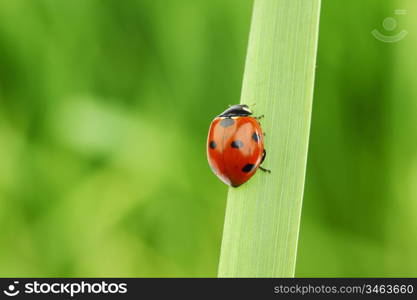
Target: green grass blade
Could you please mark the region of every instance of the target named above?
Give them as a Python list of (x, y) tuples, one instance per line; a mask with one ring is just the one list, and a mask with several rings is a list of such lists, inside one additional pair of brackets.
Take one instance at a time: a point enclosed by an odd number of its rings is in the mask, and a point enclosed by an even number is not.
[(218, 277), (293, 277), (294, 275), (307, 154), (312, 102), (319, 19), (320, 0), (255, 0), (243, 84), (241, 103), (251, 104), (256, 103), (254, 109), (256, 114), (265, 116), (261, 123), (266, 134), (265, 143), (267, 157), (263, 165), (272, 170), (272, 174), (264, 174), (260, 171), (246, 184), (236, 189), (229, 189)]

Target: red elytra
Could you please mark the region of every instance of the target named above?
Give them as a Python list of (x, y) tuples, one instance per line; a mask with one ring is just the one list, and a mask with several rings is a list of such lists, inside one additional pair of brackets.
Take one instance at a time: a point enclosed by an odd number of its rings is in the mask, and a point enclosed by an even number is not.
[(233, 105), (213, 120), (210, 126), (207, 143), (207, 153), (209, 165), (218, 178), (227, 184), (233, 187), (238, 187), (250, 179), (256, 172), (265, 158), (264, 139), (262, 130), (256, 118), (252, 117), (252, 113), (249, 109), (247, 105)]

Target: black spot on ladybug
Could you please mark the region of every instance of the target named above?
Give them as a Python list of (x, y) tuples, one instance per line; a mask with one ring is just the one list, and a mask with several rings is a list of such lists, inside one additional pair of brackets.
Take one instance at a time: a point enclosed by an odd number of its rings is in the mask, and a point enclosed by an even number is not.
[(211, 149), (215, 149), (217, 145), (215, 141), (210, 141), (209, 146)]
[(252, 136), (252, 137), (255, 142), (258, 142), (259, 141), (259, 137), (257, 133), (255, 131)]
[(231, 126), (236, 122), (233, 119), (229, 118), (225, 118), (221, 120), (220, 125), (223, 127), (227, 127)]
[(237, 141), (233, 141), (231, 144), (232, 149), (233, 148), (237, 148), (238, 149), (242, 147), (243, 147), (243, 142), (239, 140), (235, 140)]
[(242, 169), (243, 172), (247, 173), (251, 171), (252, 171), (253, 167), (254, 169), (254, 164), (246, 164)]

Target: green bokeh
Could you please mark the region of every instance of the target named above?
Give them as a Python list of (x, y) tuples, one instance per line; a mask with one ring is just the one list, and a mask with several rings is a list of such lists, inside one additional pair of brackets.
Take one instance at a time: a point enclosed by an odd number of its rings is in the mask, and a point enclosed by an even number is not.
[[(0, 0), (0, 276), (216, 276), (227, 189), (210, 171), (205, 158), (205, 139), (211, 118), (229, 105), (239, 101), (252, 4), (250, 0), (130, 0), (65, 0)], [(297, 276), (412, 276), (417, 274), (417, 119), (416, 50), (416, 22), (411, 13), (417, 10), (415, 1), (337, 1), (323, 0), (311, 136), (297, 266)], [(374, 29), (391, 36), (404, 29), (409, 33), (403, 40), (393, 44), (378, 41), (370, 33)], [(397, 20), (398, 28), (391, 32), (384, 31), (382, 20), (391, 16)], [(394, 15), (394, 9), (408, 9), (409, 15)]]

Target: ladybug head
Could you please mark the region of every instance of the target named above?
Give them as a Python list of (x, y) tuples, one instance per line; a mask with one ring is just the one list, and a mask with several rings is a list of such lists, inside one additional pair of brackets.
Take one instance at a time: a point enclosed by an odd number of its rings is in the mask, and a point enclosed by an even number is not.
[(220, 113), (219, 117), (226, 117), (243, 116), (247, 116), (252, 115), (252, 111), (249, 109), (248, 105), (242, 104), (238, 104), (236, 105), (232, 105), (221, 114)]

